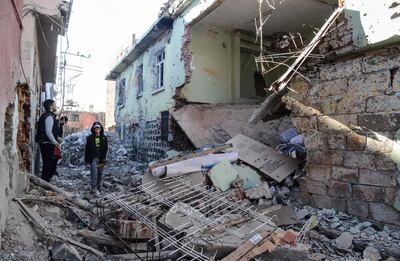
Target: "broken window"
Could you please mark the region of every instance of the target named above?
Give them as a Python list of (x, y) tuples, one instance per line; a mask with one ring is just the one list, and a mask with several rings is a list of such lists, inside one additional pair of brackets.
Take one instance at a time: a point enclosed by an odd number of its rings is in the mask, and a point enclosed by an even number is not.
[(168, 141), (169, 127), (169, 111), (165, 111), (161, 112), (161, 121), (160, 125), (161, 129), (161, 140), (166, 142)]
[(157, 81), (155, 87), (154, 86), (154, 91), (156, 91), (164, 88), (164, 67), (165, 55), (165, 51), (163, 48), (156, 56), (156, 77)]
[(118, 84), (118, 101), (117, 105), (119, 106), (123, 106), (125, 102), (125, 90), (126, 92), (125, 83), (126, 79), (124, 78), (125, 79), (121, 79)]
[(137, 96), (141, 96), (143, 93), (143, 64), (142, 64), (137, 68), (136, 72), (137, 88)]

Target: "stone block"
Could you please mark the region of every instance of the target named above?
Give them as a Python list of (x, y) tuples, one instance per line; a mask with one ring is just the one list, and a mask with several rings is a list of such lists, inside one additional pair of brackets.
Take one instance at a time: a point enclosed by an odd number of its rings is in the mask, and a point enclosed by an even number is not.
[(327, 148), (330, 150), (345, 150), (346, 148), (346, 136), (342, 134), (332, 133), (330, 133), (326, 135), (327, 143)]
[(331, 176), (331, 168), (333, 168), (329, 165), (322, 165), (314, 164), (311, 164), (307, 165), (307, 178), (312, 180), (321, 181), (329, 181)]
[(384, 223), (391, 224), (399, 226), (400, 224), (400, 212), (395, 209), (391, 206), (386, 204), (378, 203), (370, 203), (370, 208), (371, 214), (373, 219)]
[(351, 198), (352, 196), (352, 187), (350, 183), (343, 182), (337, 181), (332, 181), (330, 186), (329, 193), (331, 196), (335, 196), (341, 198)]
[(330, 97), (326, 97), (315, 99), (311, 99), (313, 100), (309, 101), (309, 106), (315, 109), (321, 113), (323, 114), (332, 115), (337, 113), (338, 109), (338, 101), (339, 101), (344, 98), (341, 96), (328, 96)]
[(303, 134), (305, 147), (308, 149), (306, 150), (317, 150), (326, 149), (327, 147), (325, 134), (321, 132), (310, 132)]
[(307, 96), (309, 85), (303, 78), (302, 80), (293, 82), (290, 83), (289, 90), (287, 96), (295, 100), (299, 101), (303, 101)]
[(345, 182), (354, 183), (358, 183), (359, 177), (359, 170), (356, 168), (349, 168), (337, 166), (332, 166), (332, 179)]
[(354, 185), (353, 188), (353, 199), (358, 200), (366, 201), (370, 202), (383, 203), (385, 198), (385, 189), (382, 187), (369, 186), (361, 185)]
[(327, 165), (334, 165), (341, 166), (343, 163), (344, 157), (344, 153), (346, 152), (339, 150), (308, 150), (307, 153), (307, 162), (310, 163), (320, 164)]
[(393, 77), (392, 80), (392, 87), (394, 92), (399, 92), (400, 90), (400, 71), (398, 68), (394, 73), (392, 77)]
[(317, 96), (325, 97), (329, 96), (342, 95), (346, 93), (347, 91), (348, 86), (347, 79), (337, 79), (339, 80), (327, 81), (322, 81), (318, 82), (314, 85), (312, 89)]
[(320, 78), (327, 81), (331, 80), (344, 78), (357, 75), (360, 75), (362, 71), (362, 60), (360, 59), (354, 59), (352, 60), (338, 63), (334, 64), (329, 64), (321, 66), (320, 73)]
[(367, 137), (363, 135), (358, 134), (354, 132), (348, 132), (346, 136), (347, 143), (347, 150), (352, 151), (364, 151), (366, 147), (367, 139)]
[(367, 112), (374, 112), (372, 113), (381, 112), (400, 112), (400, 98), (394, 95), (379, 95), (377, 96), (368, 98), (367, 101)]
[(385, 203), (389, 205), (393, 205), (395, 201), (396, 196), (396, 192), (397, 194), (399, 190), (398, 188), (385, 188)]
[(311, 194), (307, 192), (304, 192), (294, 189), (293, 188), (290, 192), (290, 198), (292, 198), (299, 202), (300, 203), (305, 205), (309, 205), (310, 203), (311, 198)]
[(396, 180), (397, 176), (396, 172), (390, 171), (369, 170), (365, 169), (360, 169), (360, 175), (359, 182), (360, 184), (377, 186), (386, 187), (396, 187)]
[(346, 212), (347, 208), (347, 200), (346, 200), (342, 198), (338, 198), (326, 195), (317, 195), (315, 194), (311, 196), (311, 205), (316, 207), (319, 208), (333, 208), (338, 211), (345, 212)]
[(363, 71), (367, 73), (372, 72), (374, 72), (384, 70), (389, 70), (394, 68), (398, 68), (400, 64), (400, 55), (397, 49), (392, 49), (388, 51), (383, 53), (378, 54), (374, 54), (364, 58), (363, 61)]
[(307, 178), (301, 178), (299, 181), (300, 192), (301, 191), (310, 193), (323, 195), (327, 193), (328, 189), (328, 183), (320, 181), (317, 181), (311, 180)]
[(389, 70), (385, 71), (382, 71), (374, 73), (366, 74), (356, 77), (351, 78), (348, 82), (349, 88), (349, 93), (347, 94), (354, 95), (360, 95), (361, 92), (366, 95), (363, 97), (371, 97), (371, 94), (381, 93), (383, 94), (389, 88), (390, 84), (390, 74)]
[(366, 98), (364, 94), (359, 93), (358, 95), (352, 94), (347, 95), (337, 102), (337, 108), (336, 112), (339, 114), (357, 113), (361, 113), (366, 111), (366, 102), (367, 96)]
[(387, 113), (382, 113), (384, 114), (362, 114), (358, 116), (358, 123), (360, 127), (363, 127), (372, 131), (379, 132), (393, 131), (397, 131), (400, 127), (400, 113), (391, 114)]
[(348, 200), (347, 205), (347, 213), (358, 217), (364, 218), (364, 219), (368, 217), (369, 215), (369, 207), (368, 203), (364, 201), (352, 200)]
[(344, 156), (344, 160), (343, 165), (346, 167), (356, 168), (371, 169), (375, 169), (374, 158), (375, 160), (375, 158), (374, 154), (372, 154), (364, 152), (350, 151), (346, 151)]
[(318, 130), (328, 132), (346, 132), (350, 131), (356, 127), (358, 123), (357, 120), (357, 115), (355, 114), (347, 114), (343, 115), (325, 116), (320, 116), (316, 119), (318, 119)]
[(317, 117), (315, 116), (311, 116), (307, 117), (293, 117), (291, 120), (293, 124), (299, 132), (304, 133), (306, 133), (312, 131), (316, 131), (317, 129)]
[(388, 154), (377, 154), (375, 157), (375, 161), (376, 169), (379, 170), (397, 171), (397, 166), (395, 162), (392, 160)]

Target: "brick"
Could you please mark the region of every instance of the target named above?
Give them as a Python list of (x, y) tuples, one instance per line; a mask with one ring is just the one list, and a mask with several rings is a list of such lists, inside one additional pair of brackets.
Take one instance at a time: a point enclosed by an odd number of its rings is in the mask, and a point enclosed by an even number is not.
[(318, 150), (314, 151), (312, 150), (308, 150), (307, 153), (307, 159), (308, 163), (322, 164), (325, 165), (339, 165), (339, 166), (343, 164), (344, 152), (345, 151), (337, 150)]
[(332, 179), (340, 181), (348, 182), (353, 183), (358, 183), (359, 177), (359, 170), (356, 168), (348, 168), (337, 166), (332, 166)]
[(301, 191), (310, 193), (323, 195), (327, 193), (328, 189), (328, 185), (326, 182), (316, 181), (310, 180), (306, 178), (301, 178), (299, 181), (300, 192)]
[(351, 198), (352, 196), (352, 187), (350, 183), (343, 182), (337, 181), (332, 181), (330, 186), (329, 193), (330, 195), (342, 198)]
[(354, 185), (353, 188), (353, 198), (357, 200), (367, 201), (370, 202), (383, 203), (385, 199), (385, 189), (382, 187), (369, 186), (361, 185)]
[(388, 96), (390, 95), (378, 95), (380, 96), (371, 97), (367, 99), (367, 112), (399, 112), (400, 110), (400, 98), (394, 95)]
[(316, 131), (317, 129), (317, 117), (315, 116), (312, 116), (308, 117), (293, 117), (291, 120), (293, 124), (299, 132), (304, 133), (306, 133), (312, 131)]
[(349, 131), (352, 129), (356, 128), (356, 127), (358, 123), (356, 114), (348, 114), (346, 115), (324, 116), (319, 116), (318, 119), (318, 129), (321, 131), (342, 132), (345, 131)]
[(343, 165), (347, 167), (355, 168), (374, 169), (375, 169), (374, 158), (376, 157), (372, 154), (371, 154), (363, 152), (350, 151), (346, 151), (344, 156), (344, 160)]
[(397, 131), (400, 127), (400, 113), (391, 114), (387, 113), (388, 114), (363, 114), (358, 116), (358, 120), (359, 126), (366, 128), (372, 131), (378, 132), (391, 131)]
[(338, 95), (342, 95), (347, 92), (348, 85), (347, 80), (348, 79), (337, 79), (339, 80), (327, 81), (317, 82), (313, 87), (314, 91), (315, 89), (315, 94), (322, 97)]
[(368, 137), (367, 140), (366, 147), (367, 151), (371, 151), (370, 152), (383, 154), (390, 153), (393, 149), (394, 144), (395, 142), (391, 140), (387, 139), (384, 139), (378, 140), (375, 138)]
[(391, 171), (384, 171), (372, 170), (360, 169), (360, 177), (359, 182), (360, 184), (377, 186), (388, 187), (396, 187), (396, 173)]
[(388, 170), (395, 171), (397, 170), (397, 166), (395, 162), (390, 158), (390, 155), (386, 154), (377, 154), (375, 158), (375, 163), (377, 171), (378, 170)]
[(338, 211), (345, 212), (346, 212), (347, 208), (347, 201), (342, 198), (338, 198), (326, 195), (312, 195), (311, 198), (311, 205), (316, 207), (319, 208), (329, 208), (327, 209), (333, 208)]
[(358, 217), (364, 218), (364, 219), (368, 217), (369, 215), (369, 206), (367, 202), (363, 201), (353, 200), (349, 200), (347, 203), (347, 213)]
[(373, 219), (378, 221), (399, 226), (400, 224), (400, 212), (393, 208), (393, 207), (386, 204), (378, 203), (370, 203), (370, 208), (371, 214)]
[(379, 72), (368, 74), (364, 74), (358, 77), (354, 77), (349, 79), (348, 83), (349, 87), (349, 94), (360, 95), (358, 94), (363, 93), (366, 95), (365, 97), (379, 93), (383, 93), (389, 88), (390, 84), (390, 73), (388, 69), (387, 71)]
[(330, 134), (325, 136), (327, 136), (327, 148), (330, 150), (345, 150), (346, 148), (346, 136), (342, 134), (330, 133)]
[(317, 150), (324, 149), (327, 147), (325, 134), (321, 132), (310, 132), (303, 135), (305, 147), (309, 150)]
[(330, 64), (321, 66), (320, 73), (320, 78), (323, 80), (327, 80), (327, 81), (331, 80), (344, 78), (357, 75), (360, 75), (362, 71), (362, 60), (360, 59), (354, 59), (352, 60), (335, 64)]
[(350, 132), (346, 134), (347, 146), (347, 150), (352, 151), (364, 151), (366, 147), (367, 139), (367, 137), (363, 135), (358, 134), (354, 132)]
[(329, 181), (331, 177), (331, 166), (327, 165), (323, 165), (311, 164), (307, 166), (307, 178), (312, 180), (321, 181)]

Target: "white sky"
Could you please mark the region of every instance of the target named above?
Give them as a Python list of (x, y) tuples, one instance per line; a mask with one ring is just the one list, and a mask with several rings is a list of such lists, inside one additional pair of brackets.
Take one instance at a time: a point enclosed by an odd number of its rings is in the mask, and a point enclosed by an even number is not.
[[(106, 85), (105, 76), (110, 70), (112, 63), (121, 47), (131, 39), (132, 34), (136, 34), (137, 39), (141, 37), (155, 21), (161, 7), (165, 0), (74, 0), (68, 29), (69, 47), (68, 52), (82, 54), (86, 55), (90, 54), (90, 59), (78, 59), (72, 56), (67, 56), (67, 64), (79, 66), (83, 66), (83, 74), (74, 80), (75, 85), (74, 90), (73, 100), (79, 103), (82, 108), (88, 110), (90, 105), (94, 104), (94, 111), (105, 111), (106, 99)], [(69, 71), (69, 78), (78, 73)], [(63, 49), (65, 49), (65, 40), (64, 45)]]

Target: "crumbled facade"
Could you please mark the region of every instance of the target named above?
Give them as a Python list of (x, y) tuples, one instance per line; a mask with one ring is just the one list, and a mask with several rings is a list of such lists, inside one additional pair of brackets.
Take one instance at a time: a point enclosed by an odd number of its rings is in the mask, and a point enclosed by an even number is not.
[(72, 134), (70, 133), (80, 132), (86, 129), (90, 129), (95, 121), (98, 121), (104, 124), (106, 120), (106, 114), (103, 112), (99, 112), (79, 111), (66, 111), (62, 114), (68, 117), (68, 121), (64, 130), (65, 135)]
[[(399, 87), (400, 50), (398, 43), (394, 42), (382, 45), (381, 39), (372, 36), (374, 30), (385, 31), (376, 24), (362, 31), (355, 23), (354, 11), (344, 12), (339, 22), (340, 26), (324, 38), (318, 49), (331, 59), (327, 62), (316, 65), (304, 66), (310, 81), (308, 82), (298, 77), (289, 84), (289, 93), (282, 99), (292, 112), (292, 120), (294, 124), (303, 135), (307, 153), (306, 177), (300, 180), (300, 193), (297, 197), (308, 203), (318, 207), (333, 208), (363, 218), (400, 226), (399, 156), (399, 137), (400, 123), (399, 114), (400, 110)], [(398, 34), (400, 29), (399, 22), (392, 19), (390, 14), (400, 11), (390, 8), (391, 1), (380, 3), (378, 9), (387, 8), (378, 14), (383, 21), (383, 14), (387, 15), (388, 23), (398, 23), (389, 31), (394, 35)], [(363, 9), (364, 20), (371, 16), (375, 16), (376, 7), (370, 6)], [(362, 41), (362, 37), (366, 37), (371, 42)], [(365, 21), (359, 20), (360, 24), (369, 24)], [(357, 1), (348, 1), (350, 6)]]
[(54, 82), (56, 59), (57, 38), (59, 34), (63, 34), (64, 30), (55, 23), (62, 24), (66, 27), (68, 23), (70, 8), (69, 2), (63, 1), (55, 1), (13, 0), (11, 1), (1, 1), (0, 6), (0, 32), (2, 36), (0, 42), (0, 55), (2, 59), (0, 66), (0, 126), (0, 154), (0, 170), (2, 174), (0, 178), (0, 231), (4, 231), (4, 226), (8, 213), (8, 207), (10, 199), (14, 198), (26, 188), (27, 182), (27, 174), (32, 173), (35, 168), (36, 147), (34, 140), (35, 121), (40, 112), (40, 104), (42, 93), (44, 97), (44, 86), (46, 82)]

